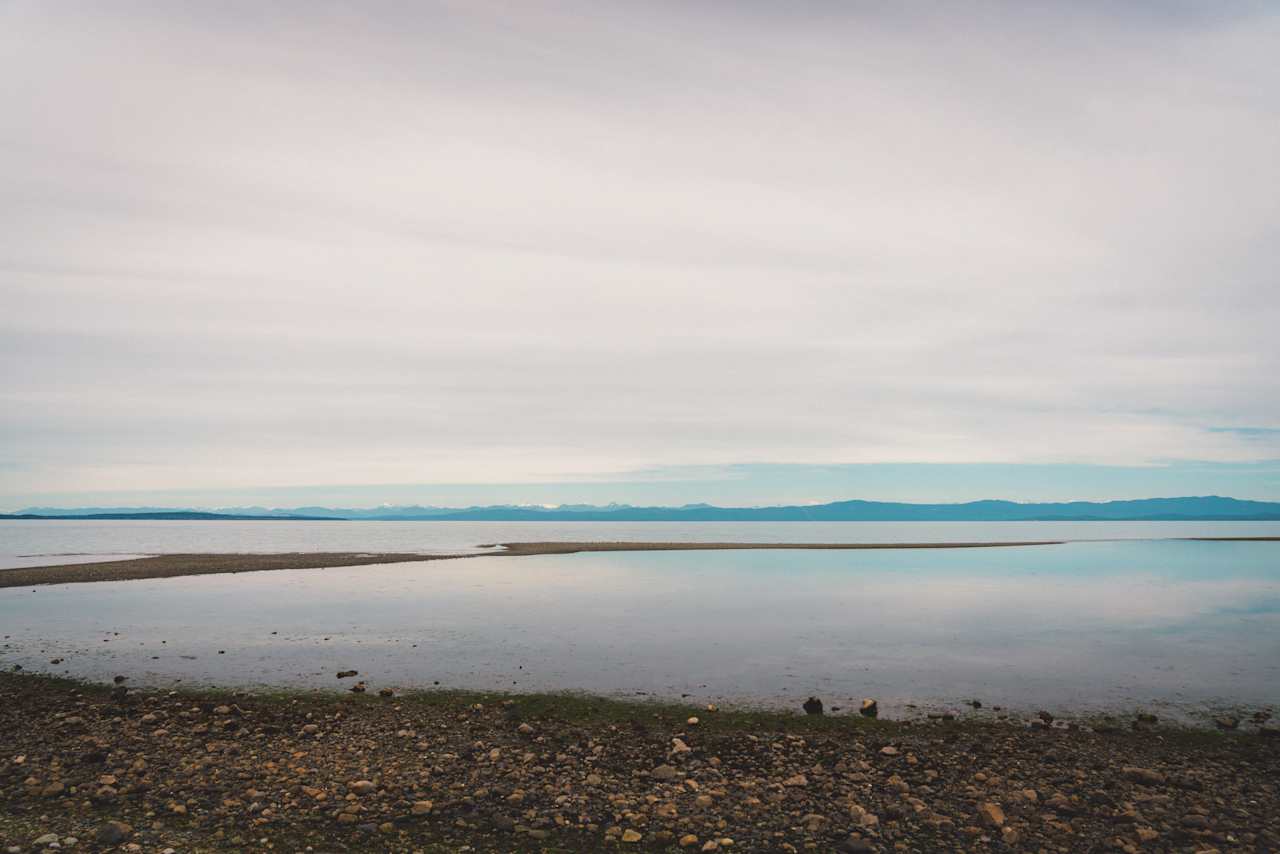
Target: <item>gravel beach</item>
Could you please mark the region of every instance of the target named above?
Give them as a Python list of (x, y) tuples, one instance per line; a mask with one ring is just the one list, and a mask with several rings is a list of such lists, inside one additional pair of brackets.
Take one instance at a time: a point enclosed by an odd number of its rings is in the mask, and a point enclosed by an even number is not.
[(911, 851), (1280, 851), (1280, 739), (1263, 709), (1232, 732), (1190, 732), (1139, 719), (1105, 731), (1061, 720), (886, 722), (848, 712), (831, 715), (778, 714), (614, 701), (576, 696), (487, 696), (447, 692), (401, 695), (347, 676), (332, 693), (274, 695), (130, 691), (127, 678), (112, 689), (19, 674), (0, 674), (0, 837), (7, 852), (49, 849), (155, 851), (273, 850), (360, 851)]

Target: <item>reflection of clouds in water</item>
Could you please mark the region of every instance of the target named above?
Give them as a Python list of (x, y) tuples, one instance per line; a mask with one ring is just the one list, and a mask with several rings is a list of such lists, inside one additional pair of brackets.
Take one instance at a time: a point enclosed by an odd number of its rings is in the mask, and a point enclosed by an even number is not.
[[(554, 689), (673, 692), (706, 684), (708, 692), (737, 697), (782, 697), (799, 685), (854, 694), (964, 696), (976, 685), (1005, 702), (1067, 702), (1073, 697), (1254, 696), (1280, 684), (1270, 651), (1280, 638), (1280, 571), (1270, 569), (1268, 543), (1241, 549), (1148, 543), (993, 553), (673, 552), (484, 558), (316, 570), (297, 570), (0, 591), (0, 619), (16, 643), (0, 655), (25, 666), (45, 666), (47, 648), (74, 648), (76, 675), (108, 677), (112, 668), (225, 683), (331, 684), (333, 668), (351, 666), (397, 684), (446, 684), (456, 687)], [(1171, 557), (1197, 568), (1189, 577)], [(1166, 566), (1164, 573), (1126, 566)], [(103, 631), (121, 636), (102, 645)]]

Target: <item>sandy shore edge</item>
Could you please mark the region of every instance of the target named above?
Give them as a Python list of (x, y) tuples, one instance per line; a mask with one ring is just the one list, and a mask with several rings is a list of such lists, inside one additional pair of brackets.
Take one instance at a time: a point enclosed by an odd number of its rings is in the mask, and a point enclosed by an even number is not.
[(336, 552), (300, 552), (265, 554), (220, 554), (198, 553), (170, 554), (124, 560), (93, 563), (61, 564), (0, 570), (0, 588), (25, 587), (53, 584), (104, 582), (293, 569), (314, 569), (498, 556), (521, 556), (594, 552), (736, 550), (742, 549), (799, 550), (957, 549), (1055, 545), (1061, 541), (958, 542), (950, 543), (784, 543), (583, 541), (579, 542), (521, 542), (485, 545), (493, 551), (447, 554)]

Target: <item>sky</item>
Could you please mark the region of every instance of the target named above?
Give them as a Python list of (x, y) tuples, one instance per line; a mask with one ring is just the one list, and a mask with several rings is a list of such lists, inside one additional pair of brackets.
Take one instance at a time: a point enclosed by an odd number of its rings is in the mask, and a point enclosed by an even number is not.
[(1280, 500), (1280, 63), (1280, 7), (1267, 3), (572, 2), (167, 3), (0, 0), (0, 508), (42, 504), (560, 503), (582, 501), (765, 503), (834, 500), (1096, 499), (1211, 493)]

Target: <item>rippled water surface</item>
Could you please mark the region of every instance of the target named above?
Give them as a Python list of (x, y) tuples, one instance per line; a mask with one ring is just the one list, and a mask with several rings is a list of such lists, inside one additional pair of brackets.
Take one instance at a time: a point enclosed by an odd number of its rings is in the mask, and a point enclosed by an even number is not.
[(127, 674), (134, 683), (337, 687), (336, 670), (356, 668), (371, 687), (454, 687), (520, 690), (572, 690), (792, 706), (812, 693), (835, 705), (874, 695), (892, 713), (911, 703), (956, 707), (969, 697), (1014, 708), (1077, 711), (1150, 707), (1185, 716), (1216, 707), (1280, 705), (1280, 542), (1117, 541), (973, 550), (649, 552), (479, 558), (363, 567), (269, 572), (0, 590), (0, 662), (95, 679)]

